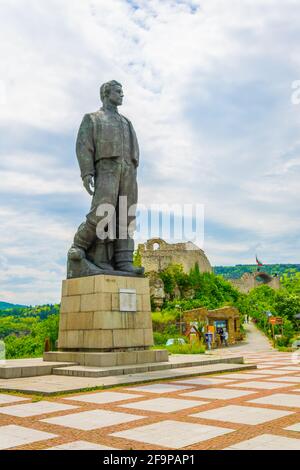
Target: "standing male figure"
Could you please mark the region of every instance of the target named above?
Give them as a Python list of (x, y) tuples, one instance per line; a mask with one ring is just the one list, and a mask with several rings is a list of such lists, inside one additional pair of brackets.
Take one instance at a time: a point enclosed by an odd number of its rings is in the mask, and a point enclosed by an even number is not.
[[(103, 105), (100, 110), (85, 115), (79, 129), (76, 145), (76, 151), (84, 187), (93, 197), (90, 211), (86, 217), (86, 221), (80, 225), (75, 235), (73, 244), (68, 253), (68, 277), (77, 277), (115, 270), (138, 275), (143, 274), (143, 268), (133, 267), (133, 257), (134, 245), (132, 229), (135, 219), (135, 207), (137, 203), (137, 184), (136, 175), (139, 162), (139, 147), (134, 129), (130, 121), (118, 112), (118, 108), (123, 102), (123, 92), (121, 84), (114, 80), (103, 84), (100, 88), (100, 95)], [(114, 209), (114, 219), (110, 218), (110, 222), (114, 220), (116, 230), (112, 237), (110, 229), (107, 225), (108, 219), (107, 206)], [(123, 212), (119, 210), (121, 205)]]

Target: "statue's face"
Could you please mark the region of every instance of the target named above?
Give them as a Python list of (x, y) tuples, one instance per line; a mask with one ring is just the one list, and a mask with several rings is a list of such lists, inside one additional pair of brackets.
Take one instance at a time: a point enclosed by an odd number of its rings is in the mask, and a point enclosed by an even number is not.
[(114, 85), (111, 89), (108, 98), (110, 103), (116, 106), (122, 105), (123, 97), (124, 96), (123, 93), (122, 87), (119, 85)]

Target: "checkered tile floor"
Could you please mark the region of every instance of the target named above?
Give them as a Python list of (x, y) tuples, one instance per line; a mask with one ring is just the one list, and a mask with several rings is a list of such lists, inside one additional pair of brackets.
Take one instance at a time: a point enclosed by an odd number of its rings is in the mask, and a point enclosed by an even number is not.
[(188, 378), (136, 386), (120, 387), (116, 389), (41, 399), (36, 397), (0, 393), (0, 449), (64, 449), (68, 450), (87, 449), (95, 450), (106, 449), (131, 449), (136, 450), (149, 449), (230, 449), (234, 450), (263, 449), (300, 449), (300, 362), (295, 362), (291, 354), (268, 351), (260, 353), (243, 353), (247, 362), (258, 364), (258, 369), (248, 372), (219, 374), (214, 376)]

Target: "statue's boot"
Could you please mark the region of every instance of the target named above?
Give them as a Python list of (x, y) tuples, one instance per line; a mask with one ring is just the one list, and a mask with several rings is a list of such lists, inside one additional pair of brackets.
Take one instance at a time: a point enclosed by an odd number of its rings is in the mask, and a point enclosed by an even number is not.
[(144, 267), (137, 267), (133, 265), (134, 240), (130, 238), (126, 239), (116, 239), (114, 242), (114, 252), (115, 266), (115, 270), (126, 272), (133, 274), (140, 275), (144, 274)]
[(85, 253), (91, 246), (95, 242), (97, 237), (96, 234), (96, 227), (87, 221), (80, 225), (74, 237), (73, 245), (72, 245), (71, 249), (78, 252), (79, 258), (83, 253), (85, 258)]
[(91, 274), (97, 274), (103, 271), (113, 271), (113, 267), (109, 263), (103, 262), (97, 264), (97, 266), (92, 263), (86, 259), (86, 252), (93, 244), (97, 240), (96, 229), (91, 223), (87, 221), (80, 225), (74, 237), (74, 240), (72, 245), (68, 252), (68, 260), (70, 265), (73, 266), (72, 261), (82, 261), (82, 265), (80, 269), (86, 273)]

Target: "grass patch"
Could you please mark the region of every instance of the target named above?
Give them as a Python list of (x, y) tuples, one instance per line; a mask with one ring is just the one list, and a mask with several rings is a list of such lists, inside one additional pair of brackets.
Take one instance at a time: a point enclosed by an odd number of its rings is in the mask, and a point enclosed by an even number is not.
[(187, 344), (174, 344), (169, 346), (165, 346), (166, 349), (172, 354), (204, 354), (206, 350), (205, 346), (203, 344), (199, 343), (189, 343)]

